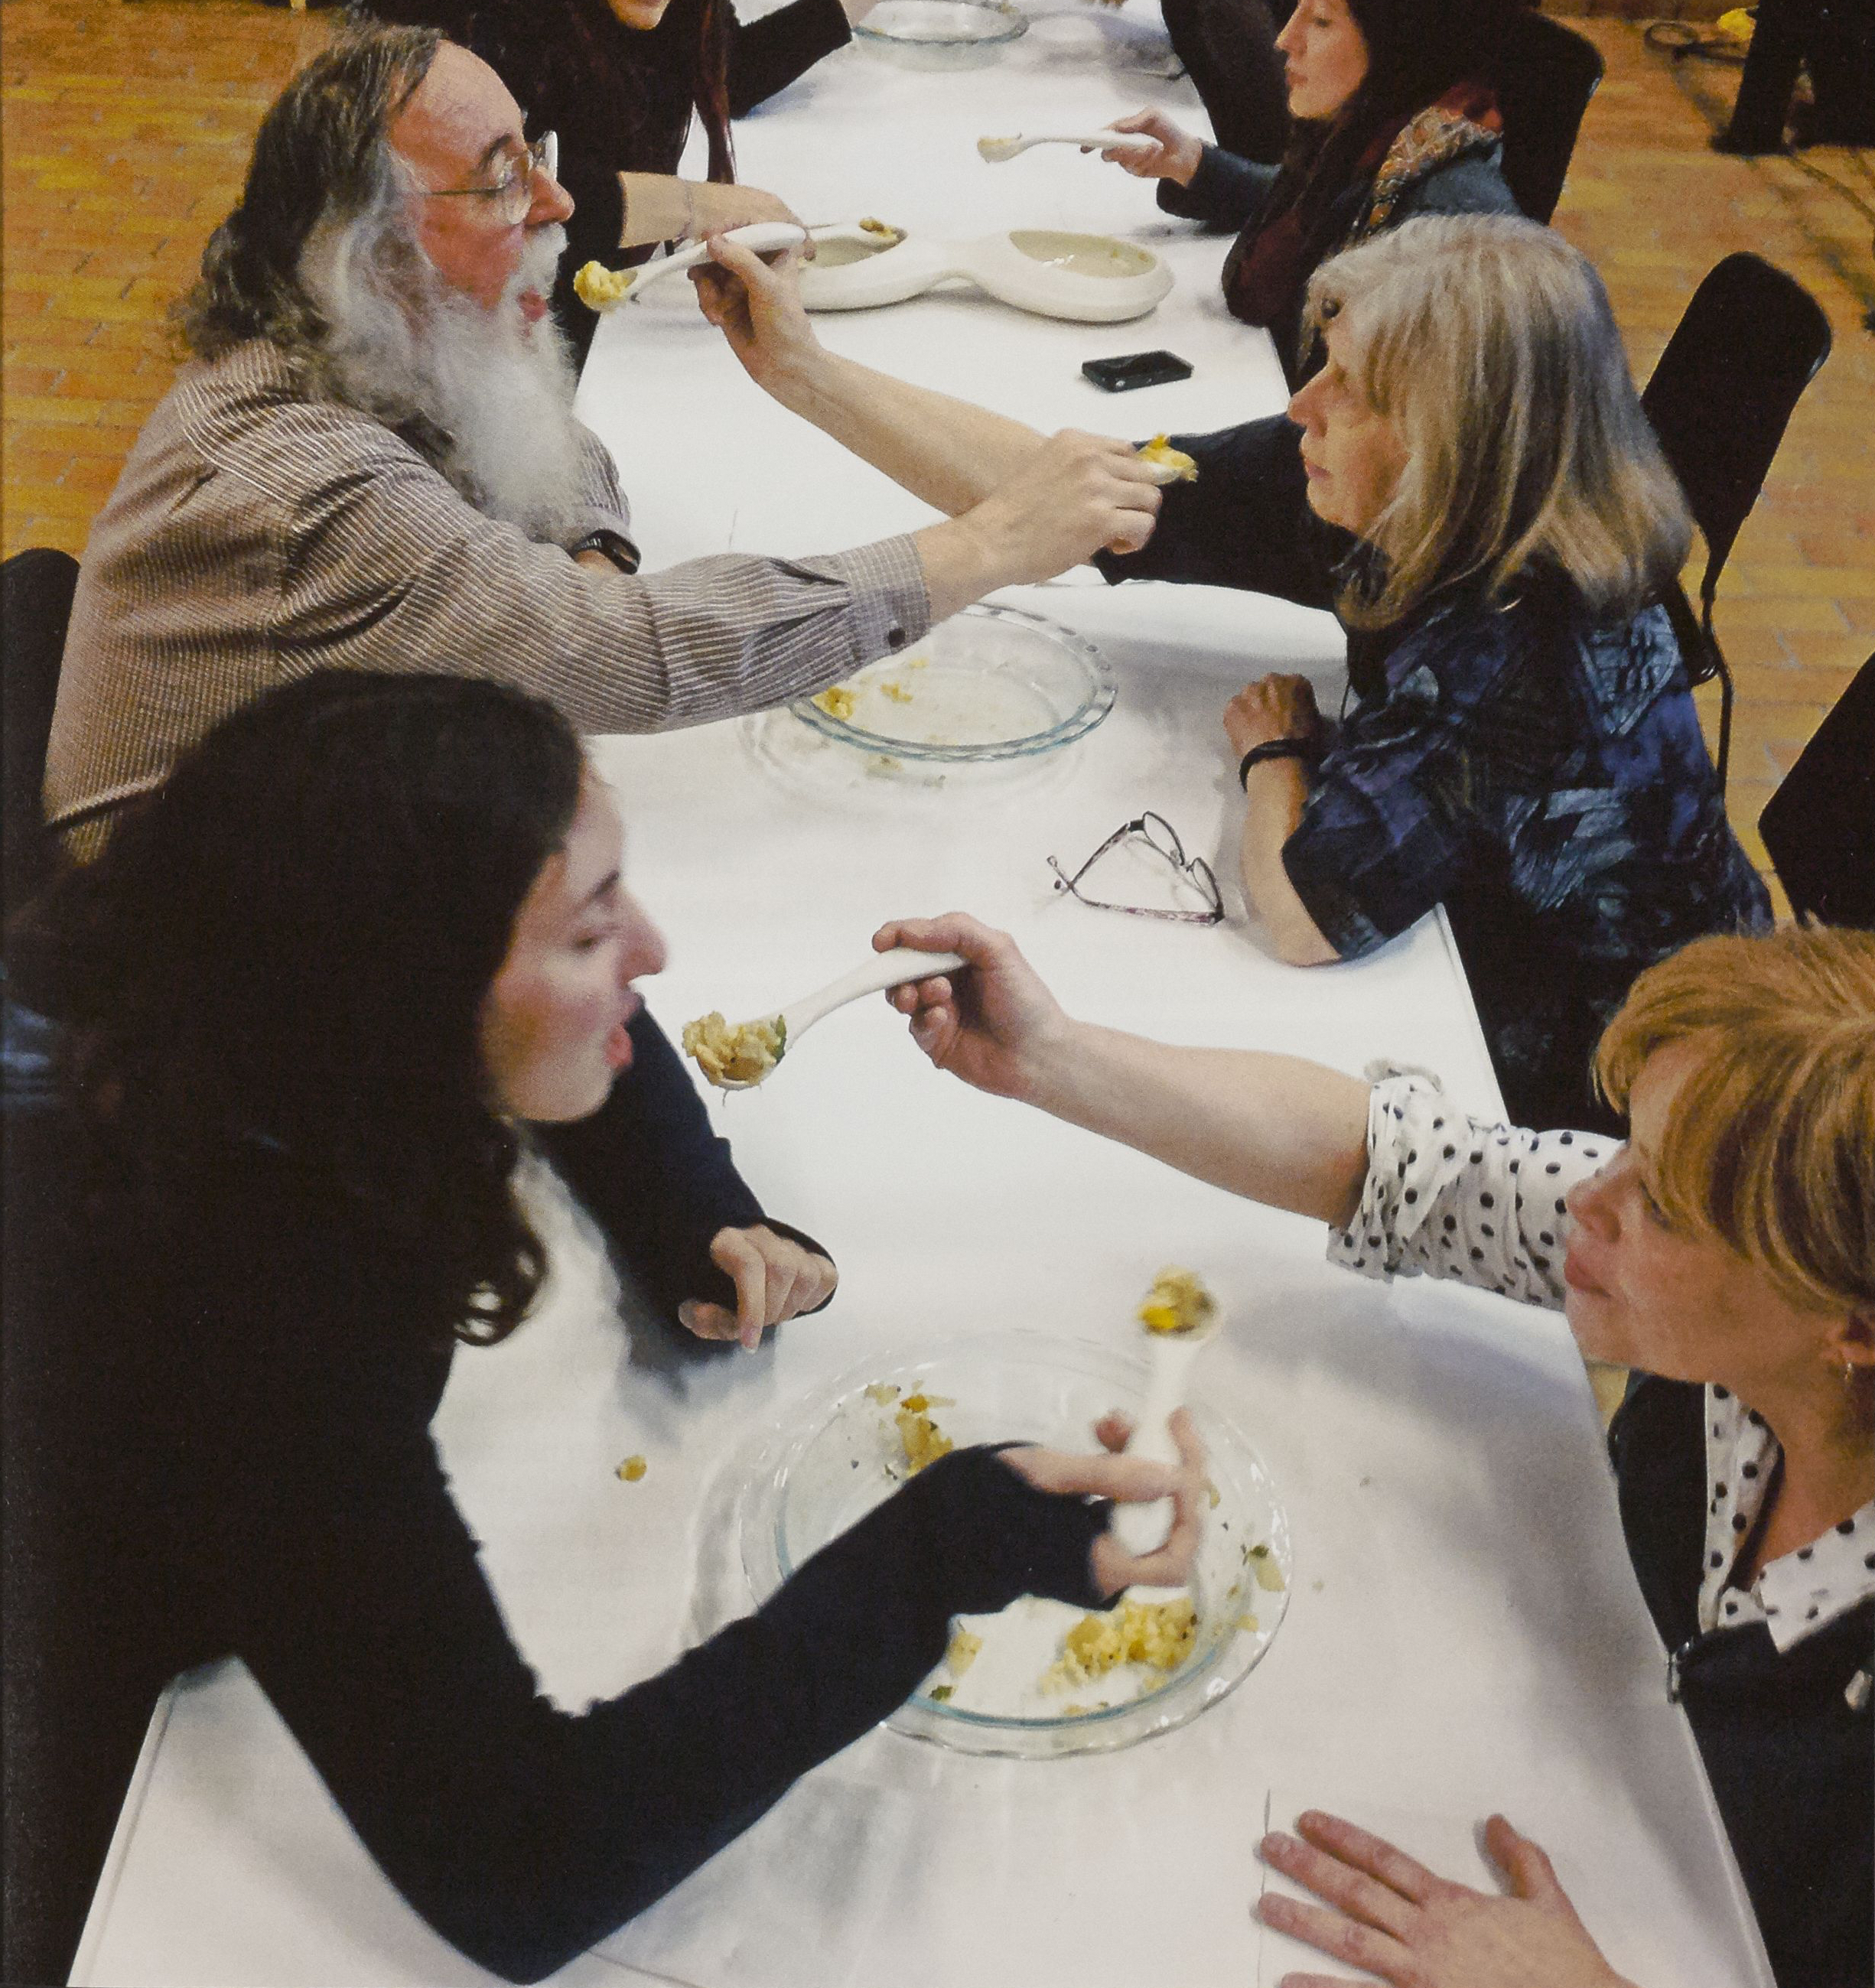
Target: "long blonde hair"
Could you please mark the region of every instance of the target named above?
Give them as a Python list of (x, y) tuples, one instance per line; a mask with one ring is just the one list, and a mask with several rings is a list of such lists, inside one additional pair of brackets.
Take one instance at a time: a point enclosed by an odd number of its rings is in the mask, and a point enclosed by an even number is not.
[(1487, 600), (1504, 603), (1531, 567), (1559, 572), (1598, 620), (1616, 624), (1655, 600), (1684, 563), (1692, 529), (1684, 502), (1639, 404), (1603, 285), (1587, 260), (1548, 228), (1514, 216), (1469, 215), (1416, 218), (1324, 263), (1309, 285), (1308, 325), (1340, 328), (1335, 355), (1355, 388), (1396, 428), (1408, 460), (1395, 492), (1365, 535), (1382, 556), (1351, 581), (1341, 604), (1343, 617), (1358, 627), (1389, 624), (1447, 587), (1481, 583)]
[(1875, 933), (1830, 928), (1787, 928), (1761, 936), (1717, 935), (1699, 940), (1642, 973), (1602, 1039), (1596, 1054), (1596, 1080), (1612, 1104), (1623, 1111), (1643, 1066), (1663, 1049), (1687, 1047), (1689, 1057), (1657, 1154), (1651, 1189), (1668, 1222), (1683, 1232), (1718, 1240), (1765, 1272), (1793, 1303), (1828, 1310), (1875, 1310)]

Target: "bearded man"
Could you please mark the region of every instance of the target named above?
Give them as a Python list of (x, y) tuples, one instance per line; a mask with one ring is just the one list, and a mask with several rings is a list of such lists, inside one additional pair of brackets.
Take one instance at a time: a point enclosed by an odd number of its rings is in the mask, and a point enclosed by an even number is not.
[(181, 323), (193, 357), (141, 434), (87, 544), (62, 671), (44, 793), (48, 823), (81, 857), (100, 845), (115, 810), (161, 783), (178, 752), (266, 688), (323, 666), (470, 673), (509, 680), (553, 698), (583, 730), (648, 732), (774, 705), (834, 682), (997, 587), (1050, 577), (1107, 543), (1134, 546), (1149, 533), (1159, 493), (1122, 442), (1065, 434), (973, 509), (913, 534), (810, 560), (716, 556), (641, 576), (611, 457), (571, 414), (573, 378), (547, 307), (572, 203), (553, 178), (550, 138), (527, 144), (520, 107), (486, 63), (428, 29), (380, 29), (344, 37), (296, 77), (262, 123), (241, 202), (212, 238)]

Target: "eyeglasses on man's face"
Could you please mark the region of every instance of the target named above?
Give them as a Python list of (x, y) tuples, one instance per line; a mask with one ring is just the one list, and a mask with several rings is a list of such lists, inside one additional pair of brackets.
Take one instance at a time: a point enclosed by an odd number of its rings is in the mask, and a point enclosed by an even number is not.
[[(1054, 888), (1067, 892), (1091, 908), (1108, 909), (1132, 916), (1206, 925), (1222, 922), (1224, 915), (1221, 893), (1215, 874), (1203, 857), (1188, 857), (1176, 830), (1163, 816), (1149, 811), (1117, 828), (1071, 876), (1053, 855), (1047, 860), (1057, 876)], [(1169, 864), (1176, 876), (1205, 900), (1207, 909), (1165, 909), (1117, 903), (1092, 897), (1081, 888), (1082, 881), (1108, 853), (1134, 837)]]
[(536, 178), (543, 174), (549, 180), (557, 180), (558, 157), (557, 134), (550, 131), (510, 159), (501, 179), (490, 184), (447, 189), (420, 189), (421, 198), (472, 198), (488, 202), (489, 211), (501, 226), (514, 227), (525, 221), (534, 204)]

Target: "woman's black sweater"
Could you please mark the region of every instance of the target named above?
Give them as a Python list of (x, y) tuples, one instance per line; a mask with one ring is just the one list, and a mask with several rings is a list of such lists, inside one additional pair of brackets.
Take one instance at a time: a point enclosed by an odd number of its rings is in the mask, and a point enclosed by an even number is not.
[[(8, 1111), (5, 1362), (6, 1980), (63, 1980), (155, 1698), (178, 1672), (229, 1655), (244, 1659), (384, 1873), (436, 1929), (479, 1963), (517, 1981), (547, 1976), (661, 1895), (763, 1813), (796, 1778), (885, 1718), (942, 1655), (952, 1614), (997, 1610), (1026, 1590), (1092, 1606), (1088, 1550), (1105, 1520), (1099, 1506), (1036, 1492), (988, 1450), (939, 1461), (810, 1563), (766, 1605), (621, 1696), (573, 1716), (546, 1700), (506, 1629), (428, 1432), (455, 1351), (425, 1266), (399, 1253), (331, 1186), (259, 1144), (227, 1155), (218, 1199), (185, 1232), (100, 1182), (98, 1144), (56, 1104)], [(716, 1227), (761, 1218), (662, 1036), (640, 1016), (641, 1061), (605, 1114), (546, 1143), (621, 1255), (660, 1297), (719, 1293), (706, 1252)]]

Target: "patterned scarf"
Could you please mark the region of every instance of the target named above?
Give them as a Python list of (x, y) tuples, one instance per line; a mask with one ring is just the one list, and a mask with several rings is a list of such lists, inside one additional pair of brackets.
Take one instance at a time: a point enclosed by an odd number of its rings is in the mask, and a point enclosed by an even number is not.
[(1327, 257), (1387, 228), (1403, 196), (1436, 171), (1453, 161), (1496, 146), (1503, 127), (1493, 93), (1484, 83), (1469, 82), (1456, 85), (1430, 106), (1383, 123), (1360, 154), (1350, 175), (1353, 182), (1373, 175), (1369, 194), (1351, 228), (1338, 240), (1316, 242), (1324, 204), (1310, 201), (1305, 189), (1264, 225), (1254, 221), (1242, 232), (1227, 256), (1222, 274), (1225, 298), (1232, 314), (1247, 323), (1267, 327), (1296, 313), (1307, 280)]

